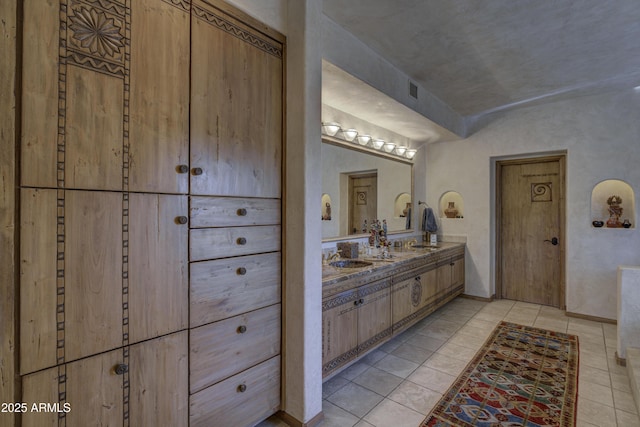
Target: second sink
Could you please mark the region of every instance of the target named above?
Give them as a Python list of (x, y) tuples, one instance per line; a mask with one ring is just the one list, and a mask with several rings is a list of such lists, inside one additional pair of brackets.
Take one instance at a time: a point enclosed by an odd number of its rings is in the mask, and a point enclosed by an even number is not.
[(372, 265), (372, 262), (365, 261), (359, 260), (354, 260), (350, 259), (348, 260), (339, 260), (331, 262), (329, 264), (334, 267), (343, 268), (358, 268), (370, 266)]

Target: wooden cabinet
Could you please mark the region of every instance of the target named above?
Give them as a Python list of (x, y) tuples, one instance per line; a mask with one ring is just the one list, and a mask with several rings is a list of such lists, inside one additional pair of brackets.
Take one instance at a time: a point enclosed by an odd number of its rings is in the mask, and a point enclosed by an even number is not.
[[(337, 294), (330, 293), (323, 298), (323, 357), (322, 362), (324, 379), (330, 377), (364, 354), (422, 319), (463, 292), (464, 288), (464, 246), (453, 246), (408, 262), (400, 262), (397, 268), (390, 266), (380, 267), (384, 272), (372, 271), (371, 276), (355, 275), (353, 279), (342, 279), (336, 284)], [(377, 280), (365, 285), (367, 277), (375, 277)]]
[[(220, 0), (134, 0), (130, 2), (78, 0), (40, 2), (29, 0), (23, 6), (23, 47), (20, 151), (20, 268), (19, 363), (24, 399), (72, 404), (72, 411), (61, 415), (69, 425), (188, 425), (190, 388), (194, 394), (192, 409), (207, 419), (218, 402), (208, 400), (232, 378), (243, 375), (248, 385), (252, 371), (260, 373), (260, 385), (243, 394), (232, 394), (240, 401), (255, 403), (253, 416), (226, 425), (249, 425), (279, 409), (281, 310), (281, 211), (284, 73), (284, 37)], [(57, 424), (57, 415), (29, 415), (24, 417), (25, 425)], [(239, 341), (237, 332), (226, 327), (240, 318), (249, 328)], [(115, 365), (127, 365), (128, 370), (117, 376)], [(222, 401), (235, 408), (229, 394)], [(254, 338), (261, 346), (247, 345)]]
[(348, 291), (323, 300), (323, 376), (328, 375), (387, 339), (391, 336), (391, 280), (383, 280)]

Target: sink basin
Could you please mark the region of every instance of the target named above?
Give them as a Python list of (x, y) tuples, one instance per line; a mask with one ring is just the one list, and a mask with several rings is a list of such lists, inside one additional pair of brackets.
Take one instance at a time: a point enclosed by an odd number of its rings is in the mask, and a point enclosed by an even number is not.
[(415, 248), (425, 248), (434, 249), (438, 248), (437, 246), (425, 245), (413, 245), (410, 247)]
[(334, 267), (343, 268), (358, 268), (370, 266), (372, 265), (372, 262), (365, 261), (359, 260), (338, 260), (336, 261), (330, 262), (330, 265)]

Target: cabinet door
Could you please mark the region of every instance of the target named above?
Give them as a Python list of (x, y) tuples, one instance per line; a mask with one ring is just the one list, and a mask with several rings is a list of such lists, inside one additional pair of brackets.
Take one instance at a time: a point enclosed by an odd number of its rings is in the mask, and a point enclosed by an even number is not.
[(453, 260), (452, 261), (452, 288), (455, 288), (459, 286), (464, 285), (465, 279), (465, 261), (463, 257)]
[[(131, 8), (130, 100), (129, 141), (129, 190), (168, 193), (186, 193), (188, 189), (189, 100), (190, 18), (188, 2), (169, 2), (154, 0), (133, 0)], [(179, 165), (184, 165), (185, 170), (180, 170)]]
[(358, 294), (356, 290), (350, 290), (324, 300), (322, 305), (323, 313), (323, 327), (322, 332), (323, 343), (322, 350), (323, 376), (327, 375), (336, 369), (357, 357), (358, 333), (357, 335), (358, 321)]
[(129, 209), (129, 221), (127, 246), (128, 254), (127, 262), (128, 270), (128, 293), (129, 337), (131, 343), (177, 331), (186, 328), (188, 324), (188, 225), (180, 221), (187, 221), (187, 196), (130, 193), (128, 197)]
[(159, 426), (186, 427), (188, 423), (188, 335), (187, 331), (176, 333), (131, 346), (130, 351), (129, 377), (130, 381), (130, 393), (129, 404), (130, 426)]
[(227, 195), (280, 198), (281, 193), (282, 115), (283, 68), (281, 43), (200, 0), (194, 0), (192, 7), (191, 114), (191, 194)]
[(391, 336), (391, 285), (389, 279), (369, 285), (363, 286), (358, 289), (358, 352), (364, 352)]
[(416, 278), (404, 280), (398, 283), (394, 283), (392, 287), (392, 319), (394, 328), (401, 329), (405, 323), (403, 320), (407, 319), (417, 308), (420, 302), (420, 299), (414, 297), (419, 291), (421, 294), (422, 288), (420, 284), (419, 277)]
[(438, 281), (439, 279), (437, 270), (435, 268), (420, 274), (420, 282), (422, 289), (419, 306), (418, 307), (419, 310), (426, 308), (429, 312), (435, 310), (436, 306), (436, 295), (438, 291)]
[(436, 270), (436, 299), (445, 294), (451, 285), (451, 264), (450, 257), (441, 261), (438, 266)]

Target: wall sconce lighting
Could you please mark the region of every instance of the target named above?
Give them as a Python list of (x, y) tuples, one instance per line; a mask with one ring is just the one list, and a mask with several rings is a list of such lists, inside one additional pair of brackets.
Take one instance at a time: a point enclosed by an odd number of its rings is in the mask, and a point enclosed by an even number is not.
[(415, 157), (416, 150), (414, 149), (407, 149), (406, 152), (406, 157), (410, 159), (413, 159), (414, 155)]
[(358, 134), (357, 130), (355, 129), (346, 129), (348, 130), (343, 130), (343, 134), (344, 138), (345, 139), (350, 142), (351, 142), (355, 139)]
[(403, 156), (405, 153), (407, 149), (405, 146), (397, 146), (396, 149), (396, 154)]
[(358, 135), (357, 138), (358, 143), (361, 145), (366, 146), (369, 142), (371, 140), (371, 136), (369, 135)]
[(323, 132), (328, 135), (331, 136), (335, 136), (340, 129), (340, 125), (339, 123), (331, 122), (323, 122), (322, 124)]
[(382, 148), (385, 143), (385, 141), (380, 139), (376, 139), (374, 140), (373, 140), (372, 144), (374, 148), (378, 149)]
[(395, 147), (395, 143), (391, 142), (385, 142), (384, 145), (384, 149), (387, 153), (391, 153)]

